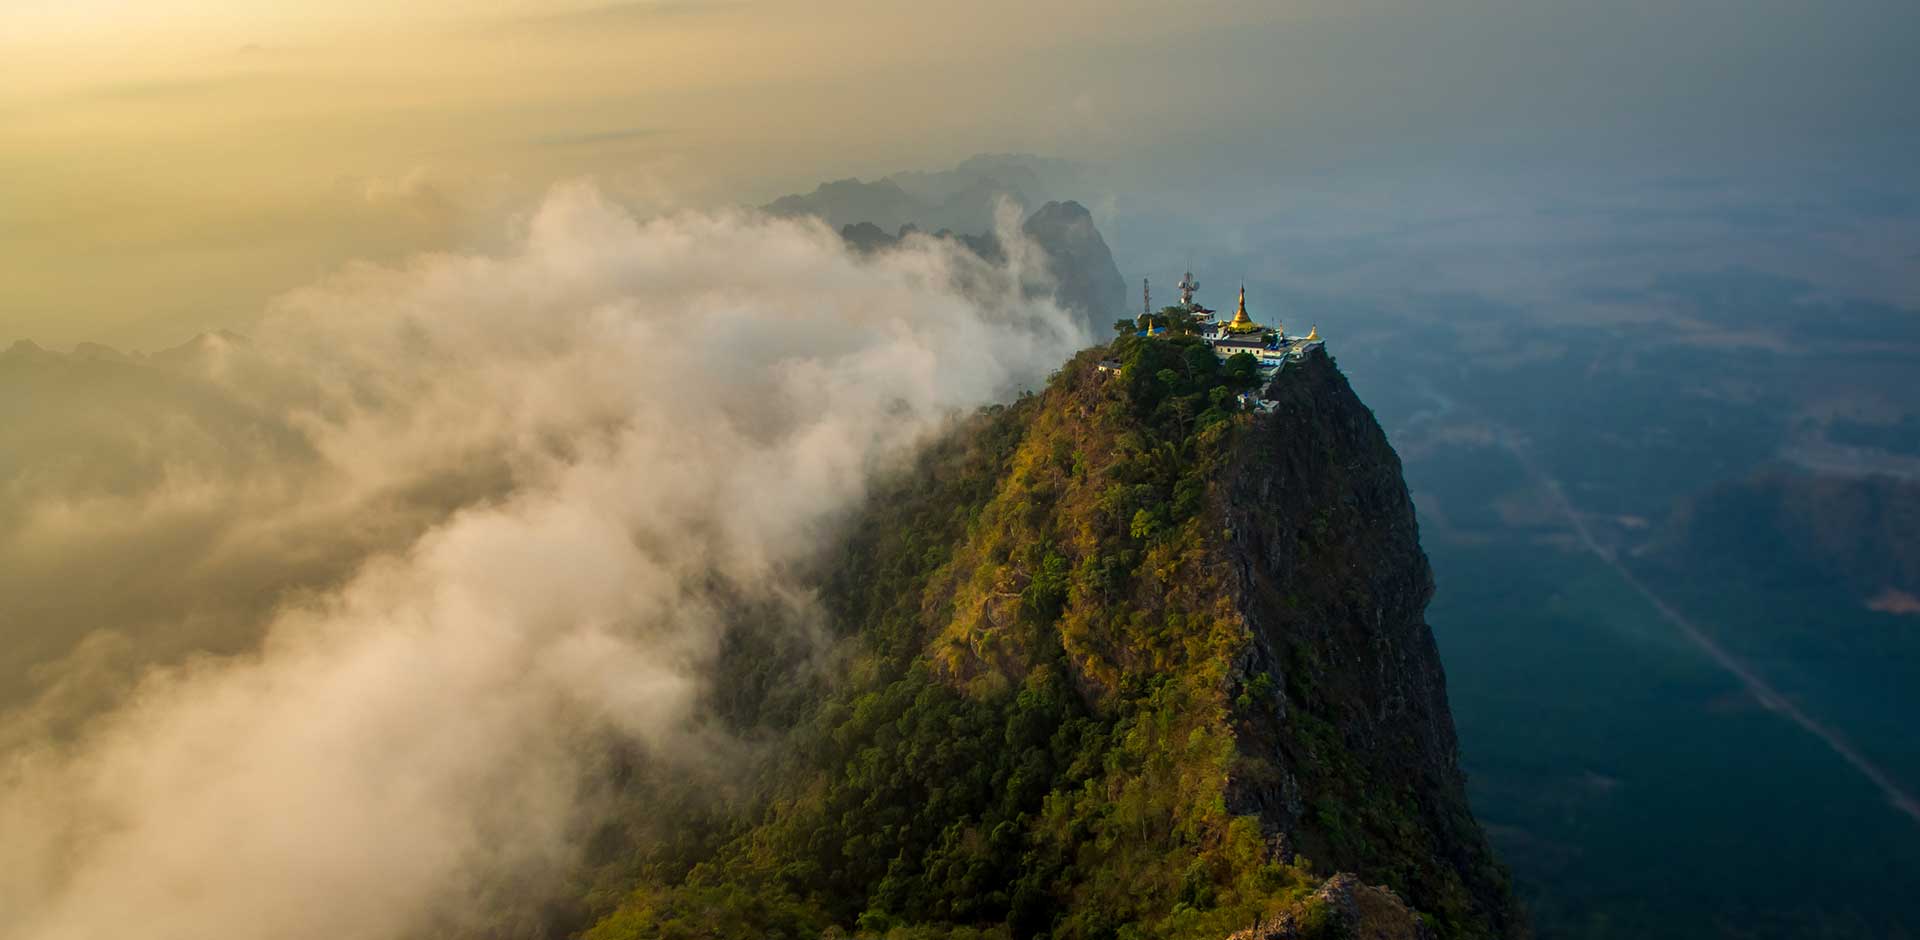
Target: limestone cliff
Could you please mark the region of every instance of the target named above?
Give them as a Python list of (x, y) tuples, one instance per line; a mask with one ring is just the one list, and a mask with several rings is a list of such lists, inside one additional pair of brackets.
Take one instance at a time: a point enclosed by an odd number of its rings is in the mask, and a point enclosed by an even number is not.
[(1241, 750), (1248, 760), (1230, 788), (1235, 809), (1255, 814), (1292, 849), (1332, 867), (1396, 885), (1424, 909), (1446, 908), (1508, 934), (1516, 925), (1505, 881), (1468, 807), (1441, 662), (1423, 612), (1435, 589), (1399, 461), (1373, 417), (1323, 351), (1282, 371), (1267, 391), (1275, 410), (1256, 419), (1240, 441), (1220, 495), (1225, 527), (1222, 549), (1230, 569), (1229, 589), (1247, 625), (1249, 641), (1235, 671), (1242, 684), (1269, 677), (1278, 689), (1270, 707), (1243, 709)]

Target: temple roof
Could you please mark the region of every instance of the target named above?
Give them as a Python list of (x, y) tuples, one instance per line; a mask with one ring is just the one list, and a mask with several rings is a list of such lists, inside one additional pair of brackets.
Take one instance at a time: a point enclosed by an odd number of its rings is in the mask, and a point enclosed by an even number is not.
[(1255, 349), (1265, 348), (1266, 344), (1256, 336), (1229, 336), (1215, 341), (1211, 344), (1217, 347)]

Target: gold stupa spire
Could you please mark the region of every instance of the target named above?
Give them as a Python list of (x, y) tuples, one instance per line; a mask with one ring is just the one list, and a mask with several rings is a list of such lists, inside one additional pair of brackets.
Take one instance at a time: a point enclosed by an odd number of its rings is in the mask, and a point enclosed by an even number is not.
[(1243, 283), (1240, 289), (1237, 309), (1233, 319), (1226, 327), (1228, 332), (1254, 332), (1261, 328), (1250, 318), (1245, 308), (1245, 291)]
[(1310, 327), (1310, 331), (1306, 338), (1307, 341), (1315, 341), (1320, 339), (1319, 335), (1317, 332), (1317, 325)]

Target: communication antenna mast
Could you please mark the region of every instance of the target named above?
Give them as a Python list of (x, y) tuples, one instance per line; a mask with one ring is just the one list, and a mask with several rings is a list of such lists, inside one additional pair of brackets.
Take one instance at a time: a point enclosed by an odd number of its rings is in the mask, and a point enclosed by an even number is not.
[(1182, 304), (1189, 309), (1193, 306), (1193, 297), (1200, 285), (1198, 281), (1193, 278), (1192, 272), (1188, 270), (1178, 286)]
[(1143, 278), (1143, 316), (1150, 316), (1152, 312), (1150, 294), (1150, 282), (1148, 278)]

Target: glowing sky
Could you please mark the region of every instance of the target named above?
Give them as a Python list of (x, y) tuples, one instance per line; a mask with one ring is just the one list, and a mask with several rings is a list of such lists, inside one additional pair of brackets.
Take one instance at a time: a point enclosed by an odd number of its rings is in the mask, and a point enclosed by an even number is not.
[(252, 316), (266, 299), (348, 261), (472, 243), (555, 181), (586, 175), (635, 209), (757, 201), (827, 178), (949, 165), (976, 151), (1023, 150), (1127, 167), (1137, 180), (1184, 172), (1281, 175), (1380, 166), (1448, 171), (1508, 162), (1611, 161), (1665, 171), (1670, 162), (1898, 154), (1915, 138), (1915, 15), (1910, 2), (1741, 0), (1608, 3), (1390, 0), (1167, 4), (1146, 2), (788, 3), (723, 0), (452, 0), (434, 3), (375, 0), (296, 4), (218, 0), (73, 0), (0, 4), (0, 342), (27, 335), (51, 346), (89, 339), (149, 347)]

